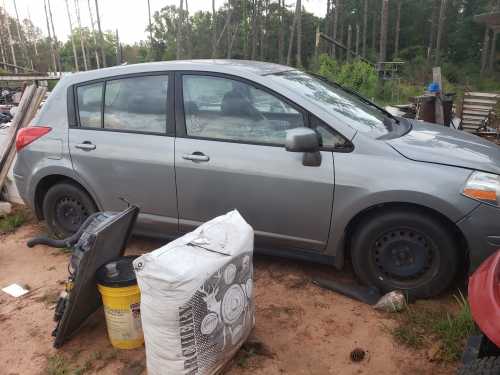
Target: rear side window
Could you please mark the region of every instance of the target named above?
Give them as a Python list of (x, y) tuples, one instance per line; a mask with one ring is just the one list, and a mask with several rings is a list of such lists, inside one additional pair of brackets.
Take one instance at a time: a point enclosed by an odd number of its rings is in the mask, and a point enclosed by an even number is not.
[(84, 128), (102, 128), (112, 130), (132, 131), (146, 133), (156, 133), (165, 134), (167, 127), (167, 112), (168, 78), (167, 74), (151, 76), (137, 77), (109, 80), (105, 82), (96, 83), (77, 87), (77, 97), (80, 126)]
[(150, 133), (166, 133), (167, 112), (168, 76), (148, 76), (142, 77), (112, 80), (106, 82), (104, 116), (104, 128), (109, 129), (135, 131)]
[(102, 100), (104, 83), (100, 83), (92, 84), (78, 87), (77, 90), (78, 104), (80, 123), (80, 127), (95, 128), (101, 128)]

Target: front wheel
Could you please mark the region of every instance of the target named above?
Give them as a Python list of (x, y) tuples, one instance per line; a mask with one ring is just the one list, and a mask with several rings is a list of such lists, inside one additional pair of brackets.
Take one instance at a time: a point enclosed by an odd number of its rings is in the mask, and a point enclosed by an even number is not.
[(88, 216), (96, 211), (96, 207), (90, 196), (81, 188), (77, 185), (70, 182), (63, 182), (52, 186), (45, 195), (43, 203), (43, 213), (48, 226), (53, 235), (60, 238), (65, 238), (75, 233), (80, 227)]
[(395, 290), (401, 290), (410, 298), (425, 298), (438, 295), (451, 285), (458, 269), (459, 261), (458, 249), (453, 236), (443, 222), (432, 216), (416, 210), (386, 210), (382, 212), (374, 212), (360, 222), (354, 231), (351, 243), (351, 254), (354, 270), (363, 283), (376, 286), (384, 292)]

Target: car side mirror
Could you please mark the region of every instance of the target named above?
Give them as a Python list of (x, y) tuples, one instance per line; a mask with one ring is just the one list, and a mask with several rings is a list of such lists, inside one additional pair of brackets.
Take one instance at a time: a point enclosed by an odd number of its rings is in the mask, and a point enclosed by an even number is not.
[(321, 165), (320, 140), (319, 136), (313, 129), (303, 127), (287, 130), (285, 146), (286, 150), (290, 152), (304, 152), (303, 165), (308, 166), (317, 166)]

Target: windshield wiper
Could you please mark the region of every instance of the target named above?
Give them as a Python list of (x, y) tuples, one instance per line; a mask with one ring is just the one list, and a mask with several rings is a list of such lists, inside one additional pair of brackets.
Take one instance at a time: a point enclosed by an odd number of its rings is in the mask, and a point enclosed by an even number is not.
[(318, 74), (314, 73), (309, 73), (313, 76), (326, 83), (337, 87), (361, 100), (364, 103), (377, 109), (381, 112), (387, 117), (393, 120), (397, 124), (401, 123), (396, 117), (386, 110), (369, 100), (364, 97), (355, 91), (339, 84), (339, 83), (330, 80)]

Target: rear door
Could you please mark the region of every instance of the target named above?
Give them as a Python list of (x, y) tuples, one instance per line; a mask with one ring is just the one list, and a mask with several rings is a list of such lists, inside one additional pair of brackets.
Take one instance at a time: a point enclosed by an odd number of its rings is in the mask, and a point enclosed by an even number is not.
[(174, 164), (173, 94), (173, 82), (167, 73), (153, 75), (121, 77), (79, 85), (74, 88), (76, 118), (69, 130), (69, 142), (73, 168), (80, 178), (88, 184), (104, 210), (122, 210), (126, 205), (123, 199), (140, 207), (141, 211), (136, 228), (138, 232), (145, 234), (162, 235), (177, 234), (178, 226)]
[(266, 89), (249, 82), (229, 76), (186, 73), (179, 73), (176, 77), (176, 108), (177, 116), (176, 161), (176, 174), (180, 230), (186, 232), (203, 222), (236, 208), (255, 229), (257, 246), (264, 248), (282, 248), (288, 250), (295, 248), (317, 251), (323, 250), (328, 238), (333, 199), (334, 177), (333, 157), (331, 152), (322, 152), (322, 164), (318, 167), (307, 167), (302, 164), (303, 153), (287, 152), (284, 147), (286, 130), (307, 125), (307, 116), (300, 108)]

